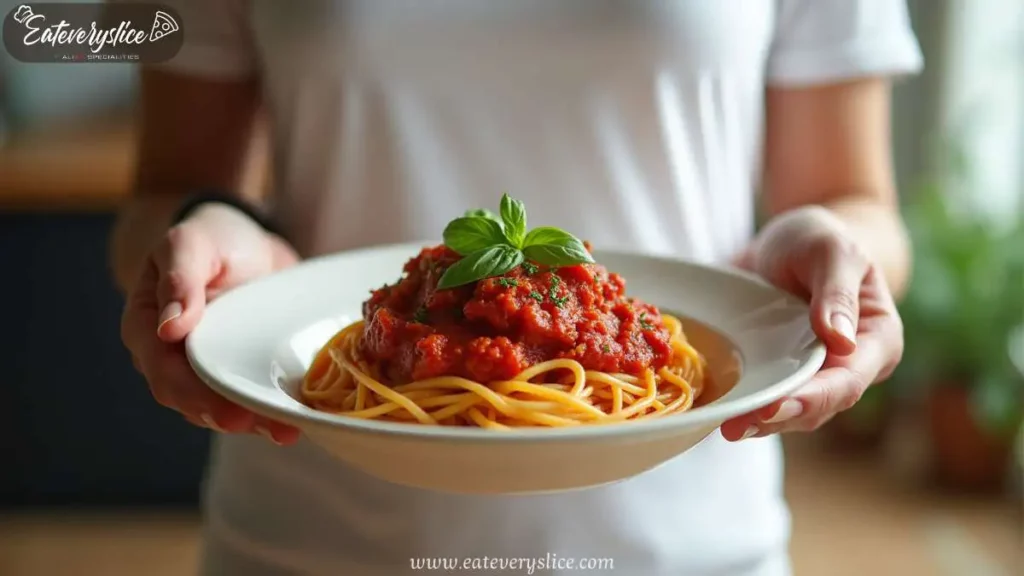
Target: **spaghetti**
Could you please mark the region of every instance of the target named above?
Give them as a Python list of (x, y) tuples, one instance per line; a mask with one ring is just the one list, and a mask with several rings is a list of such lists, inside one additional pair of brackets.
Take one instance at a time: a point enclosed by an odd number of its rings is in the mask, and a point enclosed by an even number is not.
[(373, 291), (363, 304), (362, 319), (340, 330), (317, 354), (300, 387), (300, 400), (315, 409), (352, 417), (434, 425), (471, 426), (494, 429), (588, 425), (658, 417), (689, 410), (705, 388), (705, 359), (687, 340), (680, 320), (625, 294), (625, 280), (592, 260), (589, 246), (566, 232), (549, 226), (527, 231), (524, 205), (505, 195), (501, 204), (501, 218), (481, 210), (470, 212), (446, 226), (444, 245), (428, 247), (405, 263), (400, 280)]
[(570, 359), (551, 359), (535, 364), (510, 379), (483, 383), (456, 376), (440, 376), (393, 386), (380, 381), (381, 368), (360, 355), (360, 343), (366, 323), (358, 321), (344, 328), (318, 352), (301, 386), (301, 397), (309, 406), (327, 412), (355, 418), (384, 420), (432, 425), (475, 426), (491, 429), (526, 427), (553, 427), (620, 422), (633, 419), (652, 418), (685, 411), (691, 408), (703, 389), (705, 374), (705, 360), (685, 338), (680, 321), (671, 315), (661, 315), (671, 335), (672, 358), (670, 362), (656, 371), (648, 369), (637, 375), (586, 370), (578, 361)]

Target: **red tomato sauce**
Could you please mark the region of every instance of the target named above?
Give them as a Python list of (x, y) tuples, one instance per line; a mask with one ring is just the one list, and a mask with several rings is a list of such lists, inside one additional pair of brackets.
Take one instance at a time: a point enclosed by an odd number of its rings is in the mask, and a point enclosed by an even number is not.
[(589, 370), (637, 375), (647, 368), (657, 370), (670, 360), (669, 334), (656, 307), (625, 296), (625, 279), (594, 263), (550, 269), (528, 263), (500, 276), (445, 290), (436, 290), (441, 274), (461, 256), (443, 245), (425, 249), (405, 264), (402, 279), (374, 291), (363, 305), (364, 324), (361, 352), (367, 360), (383, 365), (384, 375), (393, 385), (440, 376), (459, 376), (479, 382), (507, 380), (538, 362), (559, 358), (573, 358)]

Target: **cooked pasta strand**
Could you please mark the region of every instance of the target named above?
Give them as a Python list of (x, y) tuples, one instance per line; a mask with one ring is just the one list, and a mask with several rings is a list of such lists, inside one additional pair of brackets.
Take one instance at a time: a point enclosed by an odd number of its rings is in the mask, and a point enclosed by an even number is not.
[(555, 359), (535, 364), (510, 380), (482, 383), (452, 376), (439, 377), (393, 386), (381, 382), (382, 367), (368, 363), (357, 353), (364, 322), (358, 321), (344, 328), (318, 352), (300, 387), (301, 400), (314, 409), (355, 418), (447, 426), (470, 426), (499, 430), (527, 427), (557, 427), (604, 424), (644, 418), (660, 417), (689, 410), (705, 388), (706, 364), (704, 357), (687, 341), (680, 320), (664, 313), (662, 319), (671, 336), (672, 353), (669, 363), (656, 371), (649, 369), (640, 374), (614, 374), (584, 369), (580, 363), (571, 359)]

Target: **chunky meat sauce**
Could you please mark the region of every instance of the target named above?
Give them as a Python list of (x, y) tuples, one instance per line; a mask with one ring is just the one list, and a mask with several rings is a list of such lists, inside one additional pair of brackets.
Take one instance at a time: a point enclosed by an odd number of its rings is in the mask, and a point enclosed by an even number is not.
[(461, 257), (444, 245), (426, 249), (405, 264), (402, 278), (373, 292), (362, 308), (365, 322), (361, 351), (365, 358), (385, 367), (384, 375), (394, 384), (440, 376), (461, 376), (481, 383), (509, 379), (538, 362), (558, 358), (572, 358), (588, 369), (612, 373), (638, 374), (648, 368), (656, 370), (666, 364), (670, 357), (669, 335), (656, 307), (625, 296), (625, 280), (597, 264), (574, 265), (551, 270), (527, 263), (501, 276), (446, 290), (435, 289), (443, 272)]

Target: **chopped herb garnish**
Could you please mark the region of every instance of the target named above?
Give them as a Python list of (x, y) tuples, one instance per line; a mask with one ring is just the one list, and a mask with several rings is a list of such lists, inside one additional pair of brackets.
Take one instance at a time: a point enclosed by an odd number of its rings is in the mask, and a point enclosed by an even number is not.
[(604, 344), (603, 346), (602, 344), (602, 351), (605, 353), (611, 353), (611, 348), (608, 344)]
[(428, 314), (426, 309), (424, 306), (420, 306), (415, 312), (413, 316), (413, 320), (418, 323), (425, 324), (428, 319)]
[(529, 262), (523, 262), (522, 267), (528, 275), (532, 275), (538, 273), (539, 267)]
[(554, 301), (557, 297), (557, 289), (560, 283), (560, 279), (556, 274), (552, 274), (550, 281), (549, 297)]
[(653, 325), (645, 318), (647, 313), (646, 311), (640, 313), (638, 320), (641, 326), (645, 330), (649, 330), (653, 329)]
[(502, 277), (498, 279), (498, 284), (505, 288), (514, 287), (518, 287), (518, 282), (515, 278), (511, 278)]
[(562, 308), (568, 298), (568, 296), (565, 296), (561, 297), (553, 297), (552, 300), (556, 307), (561, 308)]
[(531, 291), (529, 295), (529, 297), (534, 299), (535, 300), (539, 303), (543, 303), (544, 299), (542, 295), (539, 293), (535, 291)]

